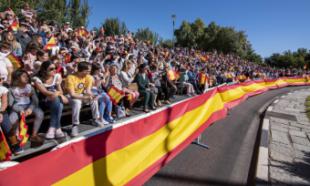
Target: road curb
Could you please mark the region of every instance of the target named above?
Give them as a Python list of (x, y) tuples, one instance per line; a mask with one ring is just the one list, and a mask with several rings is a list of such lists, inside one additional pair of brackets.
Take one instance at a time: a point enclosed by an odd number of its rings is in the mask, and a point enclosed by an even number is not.
[(258, 154), (256, 170), (256, 175), (255, 173), (256, 181), (256, 185), (259, 186), (268, 185), (269, 183), (269, 165), (270, 167), (269, 160), (269, 150), (268, 145), (269, 147), (270, 131), (270, 120), (268, 114), (268, 112), (272, 112), (274, 106), (273, 105), (277, 104), (281, 99), (285, 98), (288, 94), (292, 94), (292, 91), (288, 93), (277, 97), (270, 102), (272, 102), (268, 107), (265, 112), (261, 128), (261, 133), (259, 145), (258, 150)]
[[(267, 182), (268, 184), (269, 178), (269, 160), (268, 162), (269, 156), (268, 144), (269, 142), (269, 130), (270, 120), (266, 118), (264, 118), (263, 121), (261, 133), (260, 143), (258, 151), (258, 158), (256, 172), (256, 179), (260, 182), (255, 185), (266, 185)], [(270, 105), (269, 109), (271, 107)]]

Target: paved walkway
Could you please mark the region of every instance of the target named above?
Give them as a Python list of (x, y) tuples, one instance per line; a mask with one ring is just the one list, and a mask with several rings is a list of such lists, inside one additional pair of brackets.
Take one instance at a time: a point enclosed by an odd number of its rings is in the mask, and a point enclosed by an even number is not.
[(269, 119), (269, 142), (268, 147), (269, 153), (269, 173), (268, 178), (271, 185), (310, 185), (310, 122), (305, 113), (305, 103), (306, 97), (310, 95), (310, 89), (303, 89), (288, 94), (275, 101), (273, 105), (266, 111), (266, 118)]

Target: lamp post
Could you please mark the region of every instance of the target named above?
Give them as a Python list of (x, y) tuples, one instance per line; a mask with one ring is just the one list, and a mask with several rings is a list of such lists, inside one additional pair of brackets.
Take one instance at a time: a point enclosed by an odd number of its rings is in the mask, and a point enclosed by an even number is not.
[(173, 33), (172, 37), (173, 47), (175, 47), (175, 25), (176, 15), (174, 14), (173, 13), (171, 17), (172, 19), (173, 29)]

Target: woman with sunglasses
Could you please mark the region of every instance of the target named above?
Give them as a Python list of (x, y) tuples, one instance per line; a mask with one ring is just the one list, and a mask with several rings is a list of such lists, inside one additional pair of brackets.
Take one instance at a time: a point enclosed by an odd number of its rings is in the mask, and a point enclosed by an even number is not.
[(54, 63), (50, 61), (45, 61), (47, 62), (43, 62), (38, 73), (36, 77), (33, 78), (35, 88), (39, 91), (40, 104), (42, 108), (50, 110), (51, 115), (50, 124), (46, 137), (48, 139), (61, 138), (65, 137), (65, 136), (61, 129), (61, 119), (63, 108), (63, 103), (68, 104), (68, 99), (63, 95), (63, 91), (61, 87), (62, 79), (60, 74), (56, 73), (56, 67)]

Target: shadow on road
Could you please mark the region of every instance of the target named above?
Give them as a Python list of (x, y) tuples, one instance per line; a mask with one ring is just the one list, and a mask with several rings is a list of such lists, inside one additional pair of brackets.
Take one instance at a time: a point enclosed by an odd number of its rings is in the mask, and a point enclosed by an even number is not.
[(172, 183), (172, 182), (177, 185), (178, 183), (182, 183), (182, 185), (186, 184), (191, 185), (207, 185), (224, 186), (243, 186), (243, 184), (242, 183), (232, 182), (228, 182), (221, 180), (212, 179), (206, 178), (201, 178), (192, 176), (192, 177), (181, 175), (176, 175), (164, 173), (159, 173), (154, 176), (154, 177), (160, 180), (164, 180), (163, 181)]

